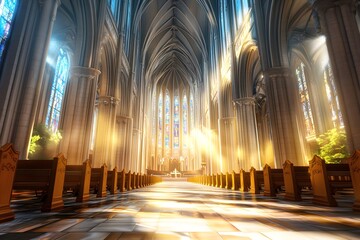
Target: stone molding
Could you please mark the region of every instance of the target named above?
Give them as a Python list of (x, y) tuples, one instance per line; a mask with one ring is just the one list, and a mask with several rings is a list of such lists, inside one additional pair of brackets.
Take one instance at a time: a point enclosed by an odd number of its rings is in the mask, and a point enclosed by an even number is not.
[(118, 105), (120, 101), (120, 99), (112, 96), (99, 96), (97, 103), (100, 104), (108, 105), (109, 104), (114, 105)]
[(265, 72), (264, 70), (264, 75), (269, 77), (270, 78), (287, 77), (289, 77), (291, 73), (290, 74), (290, 69), (286, 67), (274, 67), (269, 69), (268, 68)]
[(89, 80), (90, 80), (96, 77), (102, 72), (98, 70), (99, 69), (84, 67), (78, 66), (74, 66), (70, 69), (70, 73), (72, 77), (82, 77), (89, 78)]
[(255, 106), (255, 101), (256, 101), (254, 97), (246, 97), (242, 98), (234, 99), (233, 101), (237, 104), (241, 106), (247, 105), (251, 105)]
[(338, 7), (344, 5), (348, 5), (355, 10), (356, 8), (355, 1), (351, 0), (313, 0), (312, 3), (313, 6), (316, 11), (320, 12), (324, 12), (329, 9), (332, 8)]

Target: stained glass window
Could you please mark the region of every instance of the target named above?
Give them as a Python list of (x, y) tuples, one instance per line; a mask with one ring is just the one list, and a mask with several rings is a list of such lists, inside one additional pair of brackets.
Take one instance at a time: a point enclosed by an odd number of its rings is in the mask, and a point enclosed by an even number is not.
[(315, 130), (312, 112), (311, 107), (306, 79), (305, 70), (305, 65), (301, 62), (299, 66), (296, 69), (296, 77), (297, 77), (300, 100), (304, 116), (305, 121), (306, 133), (306, 137), (313, 137), (315, 134)]
[(174, 142), (174, 148), (179, 148), (179, 140), (180, 122), (180, 106), (179, 97), (177, 93), (174, 98), (174, 134), (173, 138)]
[(116, 2), (119, 0), (108, 0), (108, 4), (113, 15), (114, 16), (116, 16)]
[(165, 100), (165, 134), (165, 148), (169, 148), (170, 146), (170, 127), (171, 129), (170, 121), (171, 117), (170, 100), (170, 96), (168, 91), (166, 91)]
[(0, 61), (2, 61), (2, 58), (5, 47), (6, 42), (9, 36), (10, 31), (11, 27), (17, 2), (17, 0), (0, 0)]
[(334, 127), (343, 127), (344, 125), (338, 97), (334, 81), (334, 78), (332, 70), (330, 65), (329, 64), (325, 67), (324, 74), (324, 80), (326, 93), (332, 116), (332, 120)]
[(194, 129), (194, 125), (195, 121), (194, 116), (194, 102), (193, 95), (191, 92), (190, 99), (190, 119), (191, 129)]
[(162, 93), (159, 94), (158, 107), (158, 138), (158, 146), (161, 147), (162, 147), (162, 133), (163, 117), (162, 119), (163, 113), (163, 100)]
[(188, 107), (187, 98), (185, 94), (184, 94), (183, 98), (182, 107), (182, 114), (183, 120), (182, 124), (183, 130), (183, 137), (184, 135), (183, 142), (183, 147), (186, 148), (187, 148), (187, 143), (188, 125)]
[(54, 79), (52, 85), (50, 97), (47, 114), (46, 119), (46, 125), (50, 127), (54, 133), (58, 128), (63, 99), (65, 93), (68, 76), (69, 73), (70, 63), (67, 52), (60, 48), (59, 50), (59, 54), (57, 59)]

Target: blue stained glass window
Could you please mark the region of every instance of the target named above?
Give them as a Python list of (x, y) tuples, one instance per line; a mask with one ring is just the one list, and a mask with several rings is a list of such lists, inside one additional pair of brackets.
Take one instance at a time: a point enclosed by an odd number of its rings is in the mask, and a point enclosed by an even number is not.
[(6, 42), (9, 36), (10, 30), (14, 15), (15, 9), (17, 4), (17, 0), (0, 0), (0, 60), (1, 62), (2, 58), (5, 47)]
[(306, 133), (306, 137), (313, 137), (315, 134), (315, 130), (313, 117), (312, 112), (307, 84), (306, 80), (305, 71), (305, 65), (301, 62), (299, 66), (296, 69), (296, 75), (298, 83), (299, 94), (305, 121)]
[(165, 100), (165, 148), (169, 148), (170, 140), (170, 127), (171, 129), (170, 122), (170, 117), (171, 119), (170, 112), (170, 96), (168, 91), (166, 91)]
[(108, 4), (113, 15), (115, 16), (116, 6), (116, 1), (118, 0), (108, 0)]
[(182, 105), (183, 123), (183, 132), (184, 140), (186, 141), (183, 141), (183, 147), (185, 148), (187, 147), (187, 143), (188, 125), (188, 110), (187, 97), (184, 93)]
[(180, 120), (180, 104), (179, 97), (177, 94), (174, 98), (174, 139), (174, 148), (179, 148), (179, 142)]
[(66, 85), (68, 78), (69, 73), (70, 63), (67, 52), (60, 48), (59, 53), (56, 64), (55, 75), (52, 85), (50, 97), (47, 114), (46, 119), (46, 125), (50, 127), (54, 133), (58, 129), (63, 99), (64, 95), (65, 95)]
[(194, 127), (195, 122), (194, 115), (194, 103), (193, 94), (191, 94), (190, 97), (190, 117), (191, 129), (195, 128)]
[(158, 107), (158, 127), (159, 131), (158, 136), (158, 146), (161, 147), (162, 147), (162, 126), (163, 122), (162, 121), (163, 117), (162, 119), (163, 111), (163, 100), (162, 93), (159, 94)]

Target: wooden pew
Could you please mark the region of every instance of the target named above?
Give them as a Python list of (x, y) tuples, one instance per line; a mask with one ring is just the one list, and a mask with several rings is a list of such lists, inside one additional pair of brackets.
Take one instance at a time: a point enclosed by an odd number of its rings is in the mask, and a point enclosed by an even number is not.
[(66, 168), (64, 184), (64, 189), (67, 190), (71, 189), (77, 197), (75, 202), (81, 202), (88, 201), (90, 197), (89, 191), (90, 191), (91, 168), (90, 164), (90, 160), (86, 160), (82, 165), (67, 165)]
[(207, 186), (212, 186), (212, 176), (209, 174), (207, 177), (208, 181), (207, 179)]
[(217, 180), (216, 174), (212, 174), (212, 185), (210, 186), (215, 187), (217, 186), (217, 183), (216, 178)]
[(216, 187), (221, 187), (221, 182), (220, 181), (221, 175), (217, 173), (216, 176)]
[(118, 177), (118, 181), (117, 179), (118, 187), (120, 192), (124, 192), (126, 191), (125, 182), (125, 169), (123, 169), (120, 173), (119, 171), (117, 175)]
[(232, 188), (230, 189), (235, 190), (239, 190), (240, 186), (240, 173), (235, 173), (235, 171), (233, 171), (232, 174)]
[(132, 190), (131, 177), (131, 172), (129, 169), (129, 173), (128, 171), (125, 175), (125, 187), (127, 191), (128, 191)]
[(137, 188), (141, 188), (140, 177), (140, 173), (137, 173), (136, 180), (137, 178)]
[(246, 170), (241, 169), (240, 172), (240, 191), (243, 192), (248, 192), (250, 188), (250, 173), (245, 171)]
[(232, 179), (232, 175), (227, 172), (225, 177), (226, 179), (226, 183), (225, 188), (227, 189), (231, 189), (233, 184)]
[(97, 197), (105, 197), (107, 193), (106, 191), (107, 181), (107, 173), (108, 173), (106, 164), (105, 164), (100, 168), (92, 168), (91, 171), (91, 181), (90, 185), (92, 189), (94, 189), (97, 194)]
[(63, 198), (62, 198), (66, 167), (66, 160), (63, 154), (60, 154), (52, 160), (18, 160), (13, 186), (13, 190), (34, 190), (36, 191), (41, 190), (44, 194), (44, 202), (42, 206), (41, 211), (46, 212), (62, 209), (64, 205)]
[(263, 169), (264, 187), (264, 196), (269, 196), (273, 197), (277, 195), (276, 194), (277, 190), (284, 186), (284, 182), (283, 169), (273, 169), (267, 164), (266, 164)]
[(218, 187), (222, 188), (225, 188), (226, 182), (226, 175), (221, 172), (220, 175), (220, 186)]
[(256, 194), (260, 193), (261, 185), (264, 184), (264, 178), (263, 171), (259, 171), (257, 170), (253, 167), (251, 167), (250, 172), (250, 188), (249, 192), (255, 194)]
[(132, 186), (131, 184), (132, 189), (136, 189), (137, 188), (136, 185), (136, 174), (137, 173), (133, 172), (131, 177), (132, 179), (131, 180)]
[(319, 157), (315, 155), (309, 163), (310, 178), (311, 180), (313, 191), (313, 202), (317, 204), (328, 206), (337, 206), (337, 202), (333, 197), (333, 195), (337, 190), (347, 188), (353, 188), (351, 178), (349, 164), (325, 164), (325, 161)]
[(360, 211), (360, 151), (358, 150), (357, 149), (354, 153), (348, 160), (350, 171), (354, 193), (355, 201), (353, 205), (353, 209), (356, 211)]
[(118, 175), (117, 168), (116, 166), (112, 171), (108, 171), (107, 174), (107, 187), (109, 190), (110, 194), (116, 194), (117, 192), (118, 185), (117, 182), (118, 178), (117, 173)]
[(300, 201), (302, 200), (301, 195), (301, 190), (304, 188), (311, 188), (311, 182), (309, 172), (309, 167), (307, 166), (293, 166), (293, 163), (292, 163), (288, 160), (287, 159), (283, 165), (283, 173), (285, 189), (285, 197), (283, 197), (287, 200), (294, 201)]
[(14, 214), (10, 207), (10, 203), (16, 167), (18, 160), (19, 153), (13, 149), (13, 145), (9, 143), (4, 145), (0, 149), (0, 222), (6, 221), (14, 219)]

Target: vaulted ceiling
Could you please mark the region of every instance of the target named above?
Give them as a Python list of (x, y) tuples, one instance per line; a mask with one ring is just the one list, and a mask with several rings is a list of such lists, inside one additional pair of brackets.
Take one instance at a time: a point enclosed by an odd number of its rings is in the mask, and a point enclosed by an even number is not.
[(134, 28), (138, 35), (138, 40), (140, 41), (142, 62), (144, 64), (145, 78), (151, 86), (162, 85), (180, 85), (191, 86), (196, 82), (202, 82), (204, 74), (204, 64), (209, 56), (211, 31), (216, 28), (216, 21), (213, 10), (216, 8), (217, 1), (201, 0), (153, 0), (145, 1), (137, 0), (136, 5)]

